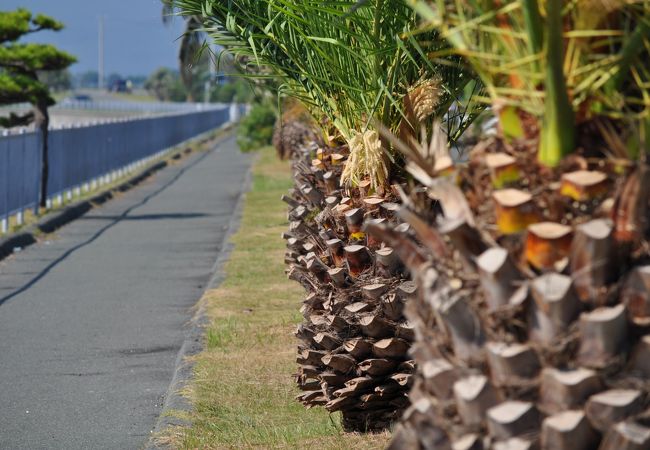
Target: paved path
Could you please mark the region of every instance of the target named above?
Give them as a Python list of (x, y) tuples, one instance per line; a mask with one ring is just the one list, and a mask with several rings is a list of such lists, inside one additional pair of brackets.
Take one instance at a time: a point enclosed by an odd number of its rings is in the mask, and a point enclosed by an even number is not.
[(192, 314), (191, 307), (196, 303), (209, 279), (250, 163), (249, 158), (239, 153), (232, 138), (211, 152), (191, 155), (181, 162), (160, 172), (137, 188), (120, 196), (60, 230), (51, 241), (37, 244), (0, 263), (0, 449), (137, 449), (145, 444), (160, 412), (165, 393), (172, 378), (175, 359), (184, 337), (184, 327)]

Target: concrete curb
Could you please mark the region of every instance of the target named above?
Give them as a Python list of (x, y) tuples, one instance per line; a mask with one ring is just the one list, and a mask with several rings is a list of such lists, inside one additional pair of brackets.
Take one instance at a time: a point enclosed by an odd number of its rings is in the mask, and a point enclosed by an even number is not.
[[(168, 160), (172, 159), (177, 160), (187, 153), (184, 148), (171, 154), (164, 160), (154, 164), (118, 185), (102, 192), (88, 199), (79, 201), (59, 210), (46, 214), (37, 222), (16, 233), (0, 239), (0, 261), (13, 254), (16, 249), (22, 249), (38, 242), (38, 235), (51, 233), (82, 216), (95, 207), (101, 205), (113, 198), (116, 193), (129, 191), (151, 176), (169, 165)], [(226, 136), (220, 137), (214, 147), (230, 137), (230, 131)]]
[(182, 389), (187, 386), (193, 375), (193, 362), (188, 359), (204, 350), (204, 330), (209, 324), (209, 319), (205, 313), (205, 309), (200, 301), (206, 292), (219, 286), (225, 280), (224, 265), (229, 258), (234, 246), (229, 240), (239, 228), (243, 212), (245, 196), (249, 191), (252, 183), (252, 165), (242, 183), (242, 188), (233, 213), (229, 222), (228, 229), (221, 244), (217, 258), (212, 268), (212, 275), (201, 297), (197, 303), (197, 310), (188, 324), (188, 328), (185, 339), (177, 355), (173, 377), (166, 393), (162, 409), (158, 419), (152, 431), (152, 435), (145, 445), (144, 450), (161, 450), (171, 448), (166, 445), (156, 443), (156, 435), (171, 426), (187, 426), (191, 424), (187, 421), (173, 416), (171, 411), (190, 411), (193, 407), (190, 401), (181, 394)]

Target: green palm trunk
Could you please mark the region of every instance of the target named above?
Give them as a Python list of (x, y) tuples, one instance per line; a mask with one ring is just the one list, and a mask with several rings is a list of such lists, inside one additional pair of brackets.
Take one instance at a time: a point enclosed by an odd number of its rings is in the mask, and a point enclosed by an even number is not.
[(545, 38), (546, 52), (545, 114), (542, 127), (538, 158), (541, 163), (550, 167), (556, 166), (562, 158), (574, 150), (575, 140), (575, 115), (568, 94), (563, 71), (564, 51), (563, 45), (562, 0), (547, 0), (547, 22)]

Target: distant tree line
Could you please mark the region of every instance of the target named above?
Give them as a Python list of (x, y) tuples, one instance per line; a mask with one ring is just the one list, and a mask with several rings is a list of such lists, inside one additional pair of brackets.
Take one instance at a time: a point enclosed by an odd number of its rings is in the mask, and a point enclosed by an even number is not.
[[(39, 72), (38, 77), (52, 92), (59, 92), (77, 89), (94, 89), (98, 87), (98, 71), (90, 70), (74, 74), (68, 69), (56, 71)], [(125, 76), (118, 73), (112, 73), (107, 76), (105, 82), (108, 87), (120, 80), (129, 80), (135, 88), (143, 88), (148, 77), (145, 75), (131, 75)]]
[[(207, 61), (202, 61), (193, 68), (194, 72), (188, 88), (180, 75), (179, 70), (161, 67), (153, 72), (148, 76), (142, 75), (133, 75), (125, 76), (118, 73), (110, 73), (105, 80), (105, 85), (109, 87), (121, 80), (129, 80), (135, 89), (144, 89), (157, 99), (161, 101), (183, 102), (188, 101), (204, 101), (206, 81), (210, 80), (211, 76)], [(46, 85), (51, 92), (62, 92), (77, 89), (95, 89), (98, 85), (98, 72), (91, 70), (75, 74), (73, 74), (67, 69), (62, 70), (38, 72), (39, 80)], [(209, 101), (226, 103), (233, 102), (245, 103), (251, 101), (254, 96), (250, 81), (235, 77), (231, 77), (220, 74), (214, 76), (209, 89)]]
[[(189, 91), (185, 86), (178, 70), (167, 68), (159, 68), (151, 74), (144, 84), (144, 88), (152, 95), (161, 101), (183, 102), (193, 98), (197, 102), (205, 99), (205, 83), (209, 78), (208, 70), (194, 78)], [(210, 84), (208, 101), (228, 103), (232, 102), (245, 103), (250, 102), (255, 95), (249, 81), (235, 77), (228, 77), (220, 76)]]

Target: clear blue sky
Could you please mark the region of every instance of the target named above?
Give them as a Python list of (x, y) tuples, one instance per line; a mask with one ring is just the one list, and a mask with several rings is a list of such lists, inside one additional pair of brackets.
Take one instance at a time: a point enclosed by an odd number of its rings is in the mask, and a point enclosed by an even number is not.
[(50, 43), (76, 56), (79, 62), (70, 69), (75, 73), (98, 69), (98, 17), (104, 15), (105, 43), (105, 75), (116, 72), (122, 75), (147, 75), (160, 66), (177, 68), (178, 39), (183, 30), (182, 18), (174, 17), (171, 26), (163, 26), (161, 19), (161, 0), (0, 0), (0, 10), (10, 10), (20, 7), (26, 8), (35, 13), (43, 13), (63, 22), (67, 26), (64, 30), (57, 32), (39, 32), (30, 37), (28, 41)]

